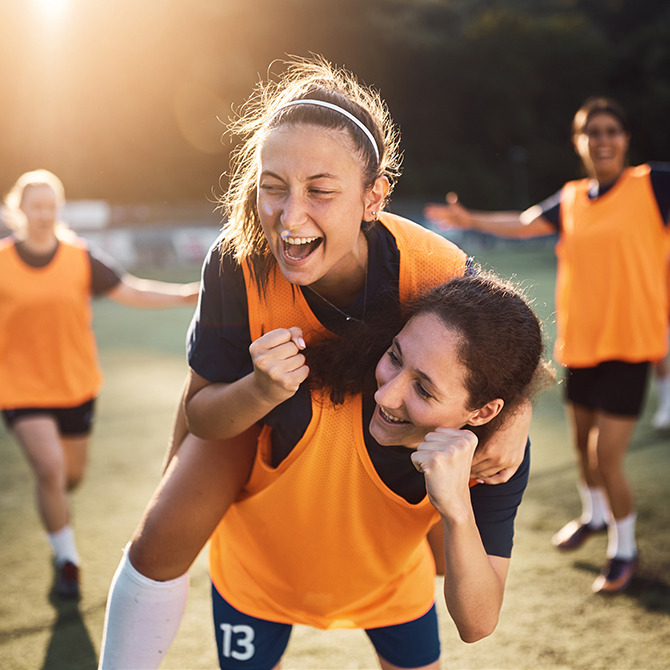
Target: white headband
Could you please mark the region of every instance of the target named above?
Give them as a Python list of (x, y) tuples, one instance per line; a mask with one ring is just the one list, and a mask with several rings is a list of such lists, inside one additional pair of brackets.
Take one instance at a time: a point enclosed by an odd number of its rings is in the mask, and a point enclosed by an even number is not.
[(301, 99), (288, 102), (277, 109), (271, 118), (273, 118), (283, 110), (289, 107), (302, 104), (309, 104), (323, 107), (331, 109), (347, 117), (357, 126), (361, 129), (371, 142), (378, 162), (380, 159), (379, 149), (374, 137), (367, 127), (356, 117), (346, 110), (334, 104), (320, 100), (310, 99)]

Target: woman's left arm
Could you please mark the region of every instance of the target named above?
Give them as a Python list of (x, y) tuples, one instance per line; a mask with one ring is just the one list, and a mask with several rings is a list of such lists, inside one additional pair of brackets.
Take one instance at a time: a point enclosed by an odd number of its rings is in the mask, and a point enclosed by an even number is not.
[(412, 457), (415, 467), (425, 475), (427, 492), (432, 503), (440, 514), (444, 531), (445, 559), (444, 594), (447, 608), (457, 627), (461, 638), (466, 642), (474, 642), (491, 634), (496, 628), (503, 599), (509, 559), (486, 554), (476, 523), (469, 491), (470, 468), (477, 443), (476, 437), (471, 431), (439, 428), (426, 436)]
[(117, 284), (110, 290), (105, 295), (118, 304), (139, 309), (162, 309), (176, 307), (193, 306), (197, 304), (200, 282), (181, 284), (139, 278), (125, 272)]

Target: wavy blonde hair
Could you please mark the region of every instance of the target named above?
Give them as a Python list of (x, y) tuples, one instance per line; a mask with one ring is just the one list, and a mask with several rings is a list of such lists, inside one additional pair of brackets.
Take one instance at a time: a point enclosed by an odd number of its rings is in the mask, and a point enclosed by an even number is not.
[[(387, 107), (377, 91), (360, 83), (351, 72), (332, 65), (321, 56), (310, 58), (295, 58), (286, 62), (287, 68), (277, 78), (259, 82), (250, 97), (242, 107), (238, 118), (229, 125), (228, 132), (243, 139), (231, 156), (231, 172), (227, 192), (220, 198), (219, 207), (225, 218), (221, 241), (221, 251), (232, 255), (238, 263), (248, 259), (260, 288), (264, 287), (274, 262), (261, 226), (256, 204), (260, 149), (269, 131), (284, 125), (310, 124), (325, 128), (347, 131), (362, 161), (365, 187), (370, 189), (378, 177), (385, 176), (390, 183), (389, 196), (401, 172), (401, 155), (399, 151), (399, 133), (391, 118)], [(320, 106), (298, 105), (282, 109), (287, 103), (301, 99), (319, 100), (337, 105), (356, 117), (373, 135), (379, 151), (379, 160), (369, 139), (361, 129), (343, 114)]]
[[(65, 203), (65, 194), (64, 187), (60, 179), (53, 173), (45, 169), (37, 169), (21, 175), (4, 199), (5, 204), (4, 219), (8, 227), (16, 233), (22, 233), (26, 226), (26, 215), (20, 210), (26, 190), (33, 187), (47, 185), (53, 190), (59, 207)], [(57, 220), (55, 232), (59, 238), (70, 238), (73, 234), (65, 222)]]

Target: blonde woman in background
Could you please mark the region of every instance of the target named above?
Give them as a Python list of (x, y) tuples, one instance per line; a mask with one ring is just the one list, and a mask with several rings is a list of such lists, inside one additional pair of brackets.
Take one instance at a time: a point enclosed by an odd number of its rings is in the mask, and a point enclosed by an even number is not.
[(22, 174), (6, 198), (5, 219), (14, 233), (0, 242), (0, 407), (6, 424), (23, 450), (35, 477), (38, 508), (54, 557), (56, 594), (64, 598), (79, 598), (79, 557), (71, 525), (67, 494), (81, 482), (85, 472), (96, 398), (103, 384), (92, 325), (91, 297), (105, 296), (122, 305), (142, 309), (154, 309), (196, 305), (199, 283), (177, 284), (140, 279), (122, 271), (112, 259), (92, 250), (59, 219), (59, 211), (65, 200), (64, 189), (59, 177), (46, 170), (36, 170)]

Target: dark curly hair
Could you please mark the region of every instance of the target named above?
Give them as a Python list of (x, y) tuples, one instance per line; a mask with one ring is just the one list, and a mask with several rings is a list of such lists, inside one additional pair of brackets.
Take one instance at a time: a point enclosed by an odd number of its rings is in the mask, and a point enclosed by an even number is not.
[(332, 403), (342, 403), (348, 394), (373, 394), (376, 389), (374, 373), (378, 361), (391, 344), (393, 338), (412, 317), (424, 314), (435, 314), (446, 327), (460, 333), (459, 358), (467, 371), (465, 384), (469, 397), (469, 410), (475, 410), (498, 398), (504, 401), (503, 410), (487, 424), (470, 428), (482, 442), (503, 425), (536, 390), (553, 378), (550, 368), (543, 360), (544, 346), (541, 325), (522, 292), (511, 283), (489, 273), (456, 278), (427, 292), (404, 305), (384, 313), (348, 332), (346, 337), (325, 340), (305, 351), (310, 371), (309, 382), (311, 389), (328, 389)]

